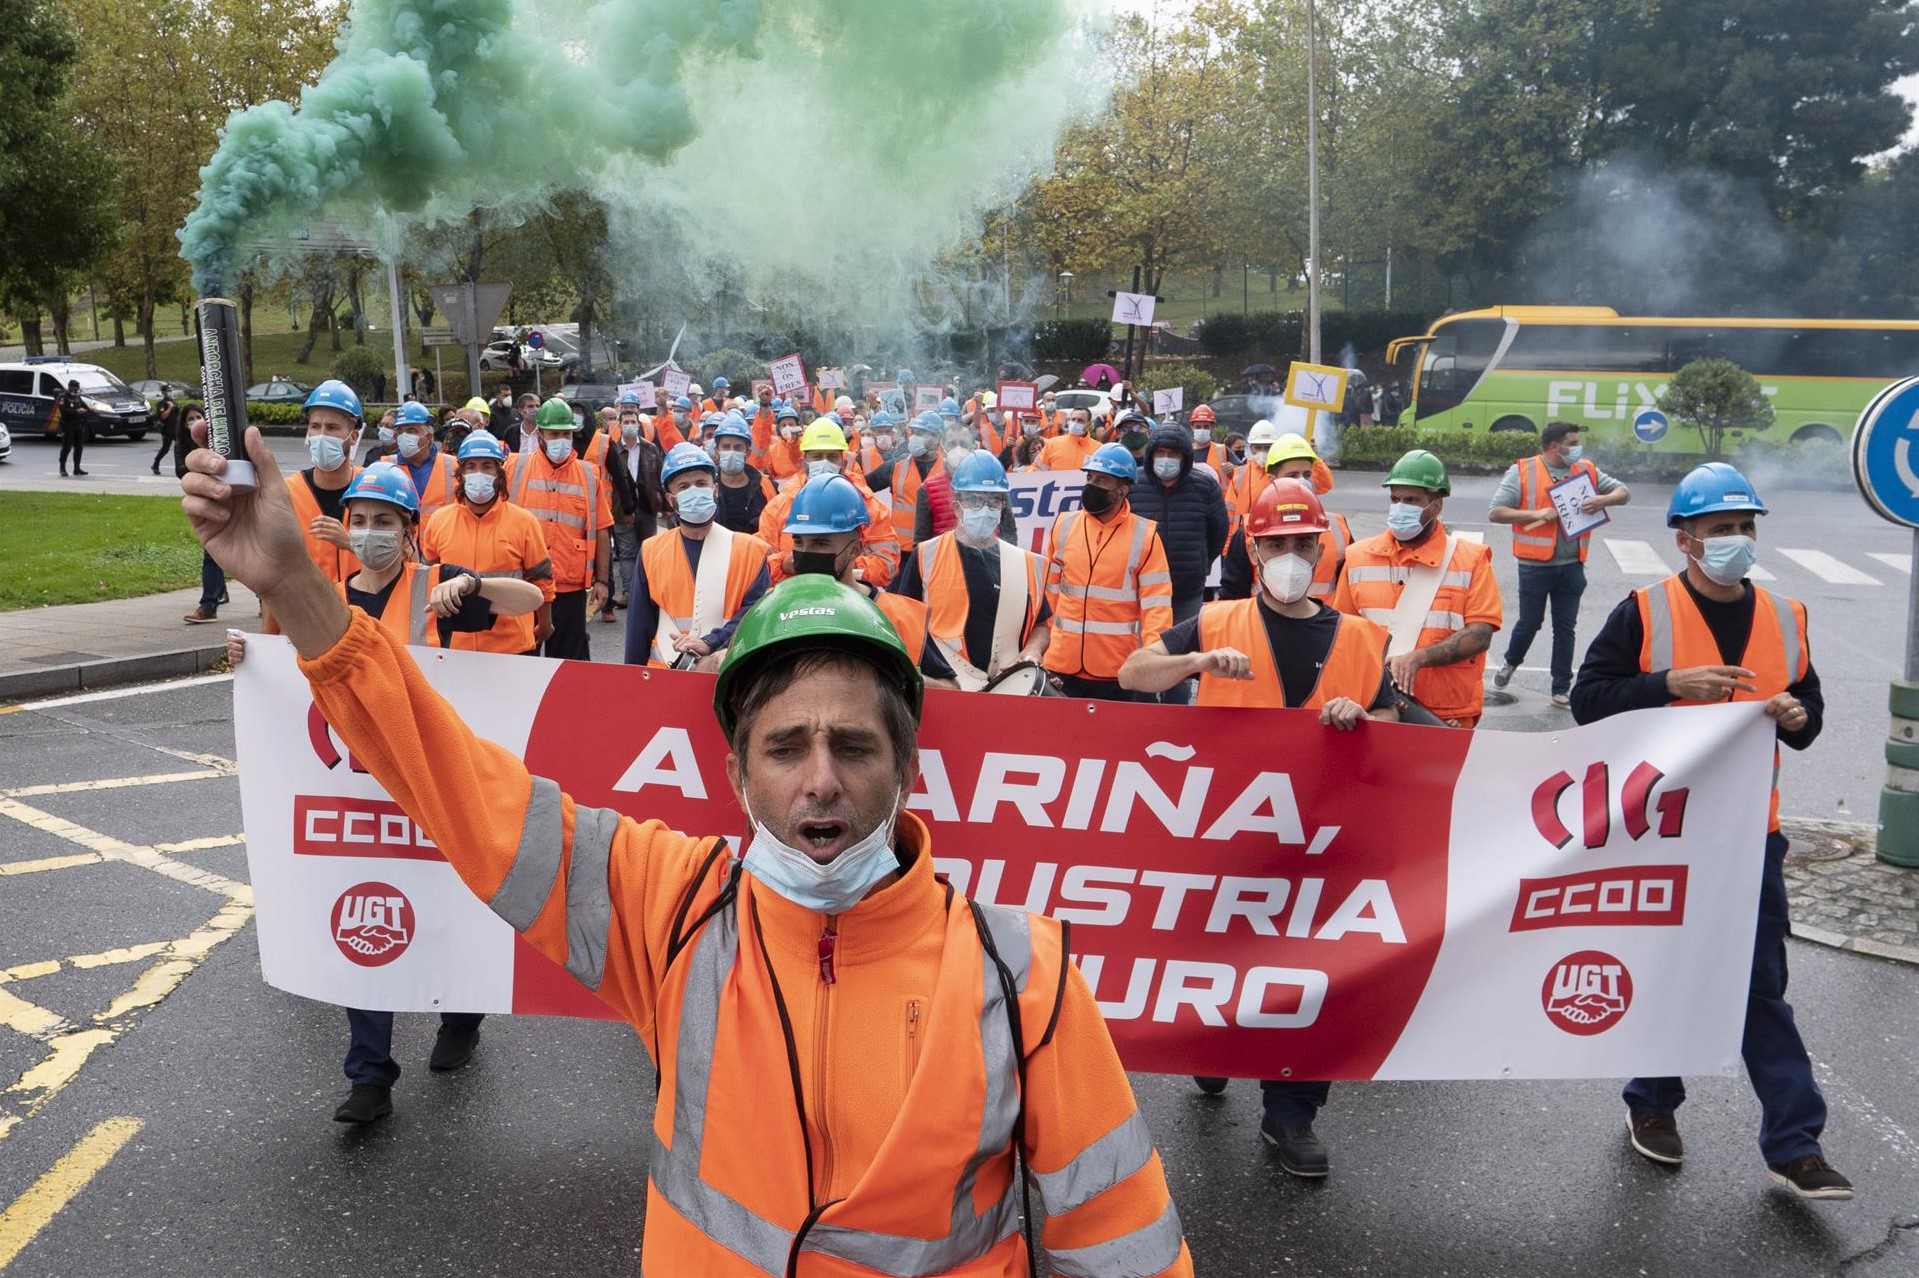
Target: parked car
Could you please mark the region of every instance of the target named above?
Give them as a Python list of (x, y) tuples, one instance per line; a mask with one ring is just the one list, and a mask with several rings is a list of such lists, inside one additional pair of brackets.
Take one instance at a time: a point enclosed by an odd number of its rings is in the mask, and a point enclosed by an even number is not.
[(563, 386), (557, 393), (558, 397), (590, 415), (607, 406), (617, 404), (620, 386), (613, 383), (574, 383)]
[(0, 424), (0, 464), (10, 460), (12, 446), (11, 435), (5, 424)]
[(1215, 395), (1210, 403), (1216, 415), (1215, 438), (1222, 438), (1230, 432), (1246, 433), (1259, 420), (1273, 418), (1280, 409), (1283, 401), (1279, 395), (1252, 396), (1241, 394)]
[(1056, 407), (1063, 411), (1086, 409), (1094, 419), (1110, 416), (1112, 411), (1112, 395), (1109, 391), (1081, 388), (1056, 391)]
[(83, 420), (88, 438), (119, 435), (138, 441), (153, 426), (152, 411), (147, 402), (107, 369), (57, 356), (32, 356), (20, 361), (0, 363), (0, 422), (27, 434), (57, 438), (60, 428), (57, 400), (70, 380), (78, 382), (83, 399)]
[(311, 392), (312, 387), (284, 378), (273, 378), (266, 382), (255, 384), (246, 388), (246, 399), (251, 402), (283, 404), (302, 404)]
[(191, 381), (171, 381), (160, 379), (148, 379), (130, 383), (129, 388), (144, 398), (149, 404), (158, 405), (165, 390), (170, 390), (175, 402), (196, 401), (203, 399), (203, 391), (198, 383)]

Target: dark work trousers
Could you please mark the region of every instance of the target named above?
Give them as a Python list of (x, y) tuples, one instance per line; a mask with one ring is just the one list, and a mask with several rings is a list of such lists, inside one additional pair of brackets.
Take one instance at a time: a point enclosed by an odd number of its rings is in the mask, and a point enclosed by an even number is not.
[(227, 591), (225, 575), (218, 563), (203, 550), (201, 610), (212, 614), (225, 602)]
[(1520, 616), (1509, 637), (1504, 664), (1515, 666), (1521, 665), (1534, 638), (1544, 622), (1549, 602), (1552, 616), (1551, 692), (1558, 694), (1570, 693), (1573, 681), (1577, 615), (1586, 583), (1585, 564), (1576, 560), (1559, 563), (1519, 562)]
[[(1820, 1138), (1828, 1112), (1786, 995), (1788, 976), (1785, 941), (1789, 926), (1789, 908), (1782, 868), (1789, 841), (1776, 831), (1767, 837), (1752, 973), (1741, 1050), (1755, 1094), (1761, 1103), (1760, 1151), (1767, 1164), (1784, 1164), (1800, 1157), (1821, 1154)], [(1631, 1112), (1671, 1114), (1685, 1099), (1685, 1088), (1680, 1078), (1635, 1078), (1626, 1085), (1623, 1096)]]
[(171, 427), (162, 427), (159, 448), (152, 462), (152, 467), (156, 468), (174, 446), (176, 435), (175, 429)]
[(1152, 694), (1134, 692), (1124, 689), (1115, 681), (1061, 674), (1053, 676), (1061, 684), (1064, 695), (1070, 697), (1122, 702), (1152, 702), (1158, 699)]
[[(347, 1013), (350, 1031), (350, 1043), (344, 1063), (344, 1072), (351, 1085), (370, 1084), (390, 1088), (402, 1072), (390, 1053), (395, 1013), (348, 1008)], [(449, 1031), (464, 1035), (476, 1032), (485, 1016), (480, 1013), (444, 1013), (441, 1017), (442, 1026)]]
[(75, 422), (63, 424), (61, 430), (61, 449), (59, 457), (59, 464), (63, 474), (67, 469), (69, 456), (71, 452), (72, 466), (76, 471), (82, 467), (82, 454), (85, 441), (85, 427), (83, 423)]
[(1310, 1127), (1329, 1097), (1330, 1083), (1321, 1081), (1266, 1080), (1261, 1082), (1262, 1097), (1266, 1117), (1274, 1126), (1291, 1127)]
[(591, 659), (586, 627), (586, 611), (587, 593), (584, 589), (557, 593), (551, 606), (553, 631), (542, 647), (542, 655), (551, 658), (586, 660)]

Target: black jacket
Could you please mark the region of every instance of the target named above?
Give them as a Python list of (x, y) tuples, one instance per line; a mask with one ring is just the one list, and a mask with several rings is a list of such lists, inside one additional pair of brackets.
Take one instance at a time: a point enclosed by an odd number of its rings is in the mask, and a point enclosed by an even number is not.
[[(1229, 522), (1223, 491), (1208, 472), (1195, 472), (1190, 433), (1177, 428), (1163, 428), (1151, 436), (1146, 452), (1147, 460), (1129, 495), (1133, 512), (1156, 522), (1166, 553), (1172, 581), (1174, 619), (1183, 620), (1195, 614), (1203, 601), (1206, 577), (1226, 544)], [(1161, 449), (1174, 449), (1182, 459), (1179, 477), (1168, 487), (1151, 472), (1151, 457)]]

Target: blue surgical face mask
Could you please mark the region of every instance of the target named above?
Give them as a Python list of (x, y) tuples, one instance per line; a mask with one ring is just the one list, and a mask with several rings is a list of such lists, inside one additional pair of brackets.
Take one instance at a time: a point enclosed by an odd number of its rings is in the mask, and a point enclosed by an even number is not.
[(823, 460), (809, 461), (807, 467), (809, 478), (835, 475), (840, 473), (839, 468), (829, 461)]
[(717, 455), (717, 461), (720, 469), (727, 474), (742, 474), (746, 466), (746, 454), (742, 451), (731, 450)]
[(1396, 538), (1402, 542), (1416, 539), (1425, 530), (1424, 508), (1406, 503), (1395, 502), (1390, 506), (1387, 521), (1389, 529)]
[(492, 500), (496, 491), (496, 478), (489, 474), (474, 472), (462, 476), (462, 485), (467, 498), (475, 504), (484, 505)]
[(398, 436), (397, 441), (399, 452), (404, 457), (410, 459), (418, 455), (423, 449), (423, 442), (417, 434), (405, 433)]
[(395, 442), (396, 436), (395, 428), (385, 426), (378, 427), (378, 438), (380, 443), (385, 444), (391, 444)]
[(963, 509), (960, 513), (960, 525), (962, 533), (970, 540), (984, 543), (997, 535), (1000, 522), (1000, 511), (995, 508), (976, 509)]
[(1733, 586), (1744, 580), (1755, 566), (1757, 553), (1756, 539), (1743, 535), (1730, 535), (1697, 540), (1702, 552), (1695, 559), (1705, 576), (1721, 586)]
[(1564, 457), (1565, 462), (1569, 465), (1580, 460), (1583, 455), (1583, 445), (1575, 445), (1566, 450)]
[(912, 457), (922, 457), (928, 452), (930, 445), (930, 439), (925, 434), (909, 434), (907, 442), (908, 451)]
[(323, 471), (331, 471), (341, 466), (346, 459), (346, 447), (343, 441), (333, 437), (321, 435), (308, 437), (307, 444), (310, 456), (317, 468)]
[(839, 853), (833, 860), (822, 865), (806, 853), (782, 842), (752, 815), (749, 804), (747, 814), (755, 829), (744, 858), (744, 867), (761, 883), (793, 904), (825, 914), (841, 914), (858, 904), (874, 887), (901, 866), (891, 846), (899, 797), (896, 791), (893, 808), (871, 833)]
[(717, 496), (711, 487), (695, 486), (681, 490), (675, 497), (675, 512), (682, 524), (703, 525), (711, 522), (717, 511)]
[(1069, 421), (1067, 429), (1070, 434), (1076, 436), (1084, 436), (1087, 432), (1087, 427), (1085, 423), (1077, 420)]
[(562, 438), (546, 441), (544, 447), (550, 462), (557, 466), (563, 464), (570, 458), (573, 448), (573, 441), (569, 438)]
[(1211, 429), (1206, 427), (1195, 427), (1192, 432), (1194, 442), (1196, 446), (1204, 446), (1210, 442), (1212, 434)]
[(1153, 460), (1152, 465), (1154, 474), (1163, 481), (1170, 481), (1178, 478), (1181, 467), (1180, 459), (1173, 457), (1160, 457)]

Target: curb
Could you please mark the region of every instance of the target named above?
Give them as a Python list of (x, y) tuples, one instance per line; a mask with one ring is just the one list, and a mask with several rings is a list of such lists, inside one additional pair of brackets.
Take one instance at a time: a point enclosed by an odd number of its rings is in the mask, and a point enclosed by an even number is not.
[[(1789, 933), (1792, 937), (1829, 948), (1919, 966), (1919, 948), (1882, 942), (1868, 937), (1857, 937), (1795, 920), (1790, 925)], [(1782, 823), (1789, 836), (1796, 831), (1822, 834), (1853, 843), (1861, 853), (1871, 856), (1879, 829), (1875, 823), (1821, 818), (1803, 818), (1785, 817)]]
[(224, 638), (220, 644), (118, 658), (0, 675), (0, 700), (13, 700), (86, 691), (160, 679), (195, 675), (209, 671), (225, 654)]

